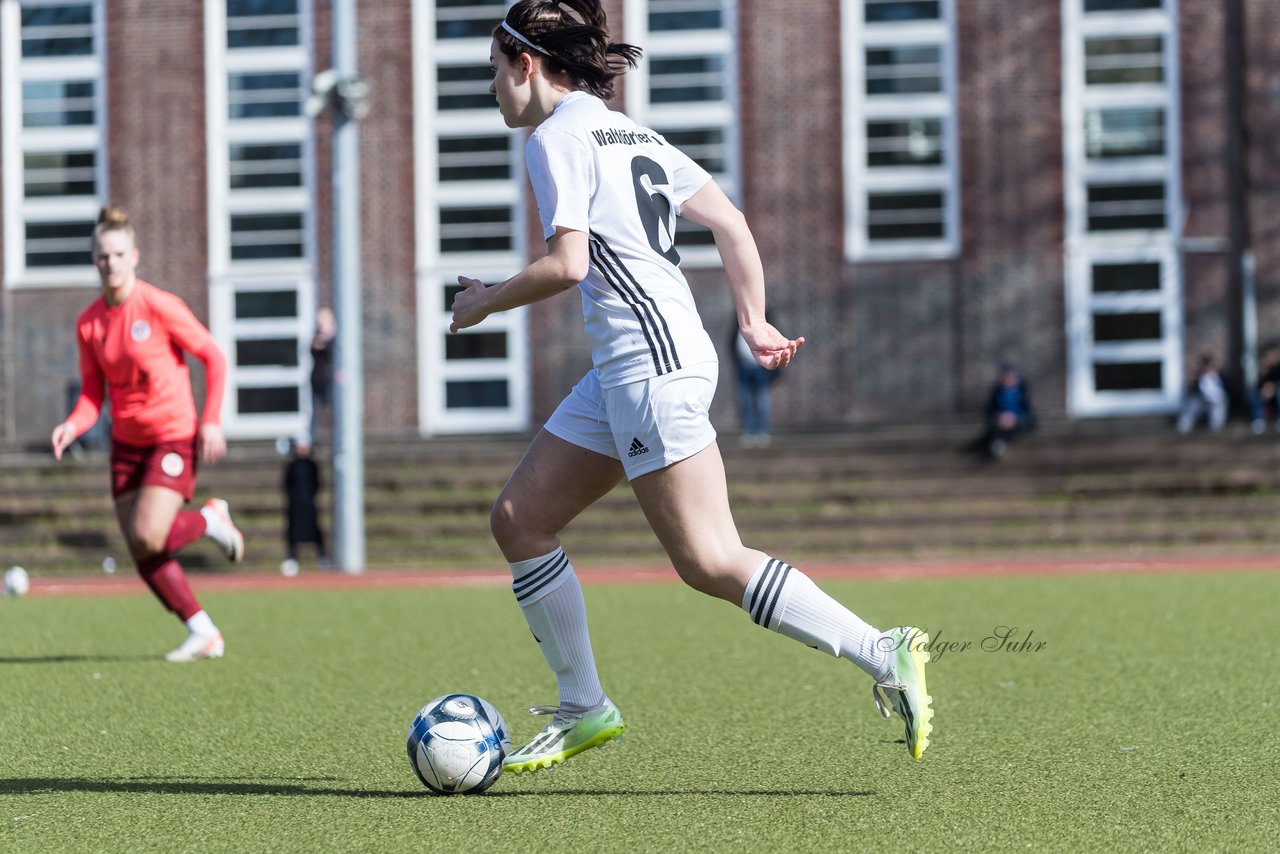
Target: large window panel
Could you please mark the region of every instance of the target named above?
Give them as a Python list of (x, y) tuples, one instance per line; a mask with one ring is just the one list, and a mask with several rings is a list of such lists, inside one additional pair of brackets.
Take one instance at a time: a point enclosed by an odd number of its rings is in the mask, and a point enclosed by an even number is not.
[(301, 18), (299, 12), (299, 0), (226, 0), (226, 44), (229, 49), (258, 49), (297, 46), (301, 41)]
[(842, 33), (848, 62), (843, 63), (845, 151), (844, 159), (846, 255), (852, 260), (909, 260), (952, 257), (959, 249), (959, 208), (954, 59), (955, 51), (954, 0), (846, 0), (842, 5)]
[(252, 189), (303, 186), (302, 142), (281, 142), (277, 143), (232, 144), (229, 151), (230, 171), (230, 188), (235, 189)]
[(1094, 293), (1140, 292), (1153, 292), (1161, 289), (1161, 271), (1159, 263), (1151, 262), (1136, 262), (1134, 263), (1097, 263), (1092, 266), (1092, 289)]
[(95, 286), (98, 279), (89, 261), (91, 227), (109, 191), (105, 166), (105, 93), (99, 82), (105, 79), (104, 0), (77, 2), (55, 0), (0, 0), (0, 123), (5, 129), (0, 157), (3, 179), (3, 281), (7, 287)]
[(437, 109), (441, 111), (462, 110), (496, 110), (496, 99), (488, 90), (493, 78), (493, 74), (487, 64), (472, 64), (468, 65), (442, 65), (437, 72), (437, 85), (436, 89)]
[(1165, 208), (1165, 187), (1163, 183), (1139, 183), (1135, 184), (1092, 184), (1087, 188), (1088, 208), (1088, 231), (1094, 232), (1124, 230), (1142, 230), (1161, 229), (1166, 225)]
[(53, 4), (23, 3), (21, 11), (22, 42), (22, 57), (27, 58), (54, 58), (74, 56), (92, 56), (95, 52), (95, 3), (59, 3)]
[(717, 30), (722, 29), (726, 20), (722, 0), (648, 0), (648, 27), (651, 32), (659, 32)]
[(509, 4), (505, 2), (474, 2), (474, 0), (435, 0), (435, 38), (442, 41), (457, 39), (490, 39), (495, 23), (504, 19)]
[(1097, 107), (1086, 110), (1085, 117), (1086, 156), (1092, 159), (1150, 157), (1162, 156), (1165, 151), (1165, 110), (1158, 106), (1136, 106), (1132, 107)]
[(514, 244), (511, 211), (509, 206), (442, 208), (440, 212), (440, 254), (487, 252), (503, 252), (512, 249)]
[(1163, 389), (1164, 383), (1163, 364), (1159, 361), (1129, 362), (1105, 362), (1099, 361), (1093, 365), (1094, 385), (1099, 392), (1133, 392), (1137, 391), (1159, 393)]
[(943, 193), (924, 192), (920, 193), (868, 193), (868, 233), (873, 240), (901, 240), (940, 239), (945, 236), (945, 197)]
[(92, 127), (96, 120), (95, 80), (37, 80), (22, 83), (22, 125), (28, 129), (66, 127)]
[(225, 421), (229, 435), (247, 439), (301, 434), (310, 428), (310, 343), (316, 313), (315, 159), (312, 123), (301, 111), (312, 75), (311, 4), (295, 0), (227, 0), (206, 5), (206, 70), (210, 83), (206, 114), (208, 123), (211, 327), (230, 359)]
[(24, 190), (27, 198), (55, 196), (84, 196), (96, 198), (96, 151), (78, 151), (31, 152), (24, 155)]
[(55, 268), (90, 265), (93, 229), (95, 220), (91, 218), (84, 220), (28, 222), (25, 227), (25, 261), (28, 268)]
[(515, 310), (492, 317), (478, 330), (448, 333), (457, 274), (464, 270), (491, 283), (507, 279), (527, 263), (525, 179), (522, 157), (525, 136), (506, 127), (489, 88), (494, 76), (487, 63), (493, 27), (506, 13), (509, 3), (498, 0), (412, 0), (414, 19), (414, 141), (416, 180), (416, 262), (418, 290), (418, 352), (419, 426), (424, 434), (522, 430), (528, 427), (529, 392), (526, 311)]
[(288, 71), (245, 71), (228, 74), (228, 118), (235, 120), (289, 117), (301, 116), (302, 93), (300, 73)]
[(1067, 249), (1068, 407), (1072, 414), (1086, 416), (1167, 413), (1177, 409), (1183, 386), (1184, 341), (1182, 300), (1179, 117), (1176, 4), (1170, 0), (1063, 0), (1063, 107)]
[(660, 58), (651, 59), (649, 66), (650, 104), (696, 103), (710, 101), (723, 101), (726, 96), (726, 75), (723, 56), (706, 55)]
[(1158, 10), (1162, 8), (1164, 0), (1084, 0), (1084, 9), (1085, 13), (1125, 12), (1141, 10)]
[(867, 153), (866, 162), (868, 167), (921, 166), (941, 166), (945, 159), (944, 120), (940, 118), (917, 118), (898, 120), (871, 120), (867, 122)]
[(231, 260), (256, 260), (286, 258), (302, 258), (304, 253), (303, 215), (299, 213), (283, 212), (275, 213), (233, 214), (231, 218)]
[[(732, 199), (739, 193), (738, 111), (737, 106), (737, 4), (732, 0), (636, 0), (625, 5), (625, 30), (630, 41), (640, 45), (646, 52), (639, 68), (628, 76), (626, 88), (626, 111), (638, 124), (652, 128), (706, 169)], [(684, 219), (678, 219), (675, 240), (683, 268), (718, 266), (721, 262), (711, 232)]]
[(941, 0), (864, 0), (864, 20), (868, 23), (887, 23), (915, 21), (936, 21), (942, 17)]
[(1133, 36), (1118, 36), (1104, 35), (1084, 39), (1085, 60), (1083, 65), (1085, 82), (1088, 86), (1119, 86), (1141, 84), (1161, 84), (1164, 79), (1163, 37), (1159, 35)]
[(943, 51), (941, 45), (906, 45), (898, 46), (867, 48), (865, 56), (866, 79), (865, 90), (868, 97), (883, 96), (925, 94), (940, 94), (943, 90)]
[(515, 177), (513, 166), (512, 137), (508, 132), (503, 134), (463, 136), (440, 136), (438, 141), (439, 182), (507, 181)]

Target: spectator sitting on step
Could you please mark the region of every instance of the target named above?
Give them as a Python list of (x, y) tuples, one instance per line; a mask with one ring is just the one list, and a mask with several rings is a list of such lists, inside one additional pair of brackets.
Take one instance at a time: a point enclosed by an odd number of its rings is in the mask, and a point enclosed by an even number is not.
[(983, 449), (993, 460), (1003, 457), (1013, 440), (1021, 434), (1032, 431), (1035, 426), (1035, 416), (1027, 383), (1016, 367), (1009, 363), (1004, 363), (1000, 367), (998, 376), (992, 388), (986, 412), (986, 432), (982, 440)]
[(1188, 434), (1202, 418), (1206, 419), (1211, 430), (1217, 432), (1223, 428), (1227, 416), (1229, 399), (1224, 382), (1212, 354), (1206, 353), (1200, 357), (1199, 365), (1189, 385), (1177, 422), (1178, 432)]
[(1277, 398), (1277, 393), (1280, 389), (1280, 346), (1273, 344), (1265, 349), (1260, 357), (1258, 369), (1259, 379), (1251, 400), (1252, 428), (1255, 435), (1264, 433), (1269, 422), (1280, 432), (1280, 402)]

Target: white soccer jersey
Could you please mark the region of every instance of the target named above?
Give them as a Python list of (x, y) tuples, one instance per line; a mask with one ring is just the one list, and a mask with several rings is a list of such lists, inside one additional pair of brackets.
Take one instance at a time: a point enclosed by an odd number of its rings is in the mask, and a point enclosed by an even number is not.
[(599, 99), (583, 91), (566, 94), (551, 115), (537, 127), (526, 145), (526, 160), (545, 236), (550, 239), (558, 226), (590, 235), (590, 268), (580, 287), (586, 332), (593, 343), (593, 360), (604, 389), (717, 359), (715, 349), (702, 324), (673, 243), (676, 216), (682, 204), (708, 181), (711, 175), (653, 131), (610, 109)]

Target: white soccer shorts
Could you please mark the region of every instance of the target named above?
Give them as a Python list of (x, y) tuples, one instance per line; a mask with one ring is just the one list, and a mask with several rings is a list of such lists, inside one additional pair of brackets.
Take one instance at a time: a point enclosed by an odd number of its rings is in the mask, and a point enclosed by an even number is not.
[(708, 447), (718, 435), (710, 422), (709, 411), (718, 381), (718, 363), (706, 362), (659, 376), (607, 389), (601, 389), (597, 370), (589, 371), (561, 403), (544, 426), (552, 434), (572, 444), (621, 461), (629, 480), (676, 463)]

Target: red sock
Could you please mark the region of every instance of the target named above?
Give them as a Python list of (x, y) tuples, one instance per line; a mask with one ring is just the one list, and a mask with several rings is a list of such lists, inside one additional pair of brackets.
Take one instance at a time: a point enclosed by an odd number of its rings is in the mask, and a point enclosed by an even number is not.
[(201, 512), (194, 510), (185, 510), (178, 513), (168, 534), (164, 549), (167, 553), (172, 554), (203, 536), (207, 528), (207, 521)]
[(138, 562), (138, 570), (144, 581), (161, 602), (185, 621), (199, 612), (201, 608), (190, 588), (181, 565), (170, 554), (166, 553), (148, 558)]

